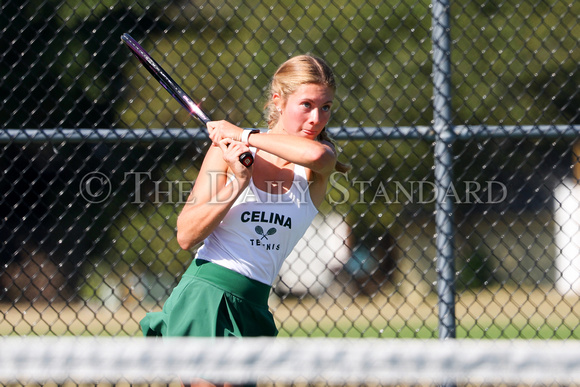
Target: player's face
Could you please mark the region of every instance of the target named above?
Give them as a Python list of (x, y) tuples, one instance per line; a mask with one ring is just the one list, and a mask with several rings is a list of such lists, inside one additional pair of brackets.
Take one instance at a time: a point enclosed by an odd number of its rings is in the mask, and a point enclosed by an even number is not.
[(281, 112), (279, 124), (281, 124), (283, 129), (289, 134), (303, 136), (311, 139), (315, 139), (327, 124), (330, 118), (332, 105), (334, 97), (334, 91), (330, 88), (326, 86), (315, 84), (303, 84), (295, 92), (288, 97), (284, 106), (281, 106)]

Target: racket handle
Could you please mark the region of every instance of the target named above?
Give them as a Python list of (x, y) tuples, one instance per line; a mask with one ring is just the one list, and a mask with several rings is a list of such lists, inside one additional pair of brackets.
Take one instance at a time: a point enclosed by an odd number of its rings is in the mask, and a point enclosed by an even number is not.
[[(253, 164), (254, 160), (254, 159), (251, 152), (244, 152), (239, 156), (239, 160), (244, 166), (248, 168)], [(203, 123), (207, 128), (207, 123), (211, 121), (208, 116), (202, 113), (203, 114), (196, 115)]]
[(252, 155), (251, 152), (244, 152), (239, 156), (239, 160), (242, 164), (248, 168), (253, 164), (254, 160)]

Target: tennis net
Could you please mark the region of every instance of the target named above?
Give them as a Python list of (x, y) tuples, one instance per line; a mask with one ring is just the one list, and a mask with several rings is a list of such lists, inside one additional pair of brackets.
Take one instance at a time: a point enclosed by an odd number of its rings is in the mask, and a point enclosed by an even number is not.
[(563, 385), (580, 384), (580, 342), (573, 341), (513, 340), (451, 340), (311, 338), (251, 338), (237, 339), (231, 338), (211, 339), (189, 338), (151, 339), (139, 338), (5, 337), (0, 340), (0, 383), (16, 385), (55, 383), (60, 384), (115, 383), (171, 383), (181, 380), (203, 379), (215, 383), (229, 382), (239, 384), (256, 383), (260, 385), (292, 385), (298, 383), (334, 385), (429, 385), (454, 384), (487, 385)]

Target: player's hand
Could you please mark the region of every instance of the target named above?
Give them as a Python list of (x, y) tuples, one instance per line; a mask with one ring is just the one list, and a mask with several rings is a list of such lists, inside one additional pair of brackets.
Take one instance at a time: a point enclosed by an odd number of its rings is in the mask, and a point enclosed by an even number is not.
[(212, 141), (213, 145), (217, 145), (224, 139), (229, 139), (233, 141), (240, 141), (243, 131), (243, 129), (239, 127), (224, 120), (218, 121), (211, 121), (207, 123), (207, 127), (209, 134), (209, 136)]
[(223, 158), (232, 172), (236, 175), (237, 178), (248, 181), (252, 174), (253, 169), (251, 166), (247, 167), (240, 162), (240, 155), (250, 151), (248, 146), (238, 141), (233, 141), (229, 138), (223, 138), (218, 144), (223, 153)]

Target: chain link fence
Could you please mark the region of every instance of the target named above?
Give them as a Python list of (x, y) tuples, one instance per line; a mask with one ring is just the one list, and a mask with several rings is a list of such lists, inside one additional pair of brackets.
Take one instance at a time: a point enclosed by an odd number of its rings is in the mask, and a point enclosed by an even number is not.
[[(453, 280), (448, 285), (457, 337), (567, 339), (580, 337), (580, 146), (577, 142), (580, 117), (580, 2), (558, 0), (456, 1), (443, 9), (449, 19), (448, 38), (450, 121), (446, 140), (437, 132), (433, 99), (438, 71), (434, 58), (432, 4), (427, 1), (330, 0), (316, 1), (124, 1), (7, 0), (0, 3), (0, 233), (0, 335), (140, 335), (138, 323), (147, 311), (159, 310), (196, 252), (180, 250), (175, 238), (175, 220), (196, 177), (209, 141), (197, 123), (147, 73), (120, 42), (121, 33), (130, 32), (215, 119), (226, 119), (244, 127), (265, 128), (262, 110), (267, 83), (277, 67), (291, 55), (308, 52), (324, 58), (334, 69), (339, 83), (330, 131), (340, 147), (340, 160), (353, 166), (349, 174), (334, 174), (320, 215), (287, 261), (272, 291), (270, 304), (282, 336), (377, 337), (439, 337), (441, 233), (435, 217), (445, 210), (454, 227), (444, 248), (451, 250)], [(449, 183), (442, 195), (450, 207), (437, 207), (442, 198), (436, 175), (436, 148), (442, 144), (449, 157)]]

